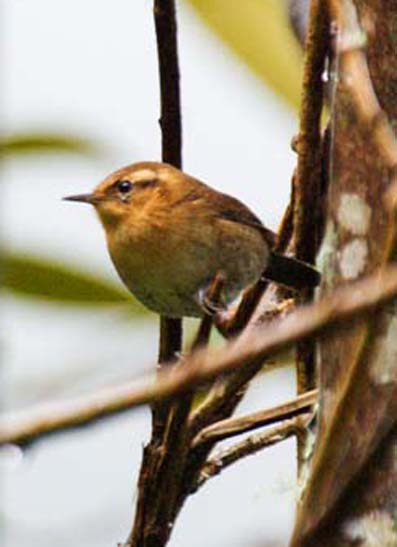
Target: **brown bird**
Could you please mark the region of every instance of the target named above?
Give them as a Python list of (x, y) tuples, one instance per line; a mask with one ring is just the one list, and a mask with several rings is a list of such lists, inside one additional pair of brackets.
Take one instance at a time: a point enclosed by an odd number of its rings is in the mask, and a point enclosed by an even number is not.
[(268, 279), (295, 289), (314, 286), (319, 283), (319, 274), (314, 268), (295, 259), (279, 255), (272, 251), (276, 238), (247, 207), (235, 198), (219, 192), (168, 164), (152, 162), (141, 162), (123, 168), (111, 174), (92, 193), (66, 197), (65, 200), (89, 203), (95, 207), (106, 233), (107, 243), (111, 258), (120, 277), (130, 291), (151, 310), (170, 317), (199, 316), (212, 309), (206, 298), (207, 289), (216, 275), (220, 272), (224, 277), (223, 299), (226, 305), (234, 300), (240, 291), (263, 276)]

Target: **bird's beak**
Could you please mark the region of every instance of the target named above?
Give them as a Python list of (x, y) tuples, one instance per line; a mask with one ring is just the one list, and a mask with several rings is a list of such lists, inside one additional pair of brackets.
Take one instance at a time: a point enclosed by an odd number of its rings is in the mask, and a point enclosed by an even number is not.
[(96, 195), (92, 193), (90, 194), (81, 194), (64, 197), (61, 199), (68, 201), (73, 201), (87, 203), (91, 204), (95, 204), (97, 201)]

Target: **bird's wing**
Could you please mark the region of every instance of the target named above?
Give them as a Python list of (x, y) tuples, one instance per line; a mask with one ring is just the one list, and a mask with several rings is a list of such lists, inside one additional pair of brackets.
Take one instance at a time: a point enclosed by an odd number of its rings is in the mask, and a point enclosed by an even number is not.
[(248, 209), (245, 205), (235, 198), (232, 197), (225, 194), (221, 194), (222, 198), (219, 199), (219, 205), (217, 208), (217, 215), (222, 219), (242, 224), (253, 228), (260, 232), (267, 244), (272, 248), (276, 245), (277, 237), (275, 233), (264, 226), (258, 217)]
[(229, 195), (215, 190), (199, 180), (189, 177), (193, 182), (189, 189), (173, 203), (173, 207), (181, 206), (185, 207), (188, 203), (192, 204), (196, 202), (204, 210), (219, 219), (228, 221), (248, 226), (260, 232), (264, 240), (273, 249), (277, 240), (277, 235), (272, 231), (266, 228), (255, 214), (250, 209), (237, 199)]

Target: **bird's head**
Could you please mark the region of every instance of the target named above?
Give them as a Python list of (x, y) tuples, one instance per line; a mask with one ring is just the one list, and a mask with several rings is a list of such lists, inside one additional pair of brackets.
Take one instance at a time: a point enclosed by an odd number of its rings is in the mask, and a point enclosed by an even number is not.
[(67, 196), (64, 200), (88, 203), (94, 206), (105, 228), (110, 229), (126, 219), (133, 219), (136, 215), (141, 214), (148, 209), (152, 210), (158, 204), (163, 204), (168, 201), (172, 203), (172, 198), (183, 189), (185, 175), (177, 169), (169, 165), (155, 162), (140, 162), (115, 171), (96, 187), (92, 193)]

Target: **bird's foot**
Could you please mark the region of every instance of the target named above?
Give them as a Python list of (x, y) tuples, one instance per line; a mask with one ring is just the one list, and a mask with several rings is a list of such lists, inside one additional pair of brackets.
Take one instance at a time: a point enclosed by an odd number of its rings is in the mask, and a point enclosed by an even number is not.
[(197, 302), (206, 315), (213, 316), (226, 310), (227, 307), (222, 297), (222, 292), (225, 279), (223, 273), (218, 273), (208, 285), (199, 289), (197, 297)]

